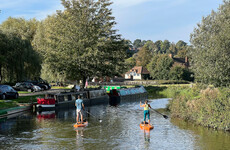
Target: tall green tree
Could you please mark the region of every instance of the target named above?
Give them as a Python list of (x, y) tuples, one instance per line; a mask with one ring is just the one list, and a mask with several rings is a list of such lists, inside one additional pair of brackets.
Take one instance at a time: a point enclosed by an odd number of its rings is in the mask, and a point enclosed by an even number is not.
[(179, 40), (176, 44), (176, 47), (178, 50), (185, 49), (183, 48), (187, 46), (187, 43), (182, 40)]
[(139, 48), (143, 46), (143, 44), (141, 40), (142, 39), (136, 39), (135, 41), (134, 39), (133, 45), (135, 48)]
[(41, 62), (40, 58), (38, 54), (33, 48), (31, 44), (31, 42), (33, 38), (37, 28), (37, 24), (38, 22), (34, 19), (28, 21), (24, 19), (20, 18), (11, 18), (11, 17), (2, 23), (0, 27), (2, 31), (5, 35), (5, 42), (7, 43), (5, 49), (4, 48), (5, 53), (8, 53), (5, 55), (4, 64), (6, 65), (2, 65), (2, 69), (4, 72), (5, 78), (5, 82), (12, 82), (24, 80), (33, 78), (37, 76), (40, 76)]
[(17, 33), (24, 41), (25, 39), (30, 41), (30, 43), (33, 39), (36, 33), (37, 27), (39, 23), (40, 22), (35, 19), (26, 20), (23, 18), (17, 18), (9, 17), (8, 19), (1, 24), (1, 28), (9, 30), (13, 30), (16, 34)]
[[(123, 39), (121, 39), (120, 35), (116, 34), (114, 27), (116, 23), (112, 14), (110, 7), (112, 3), (108, 0), (71, 0), (73, 1), (66, 0), (62, 0), (62, 3), (65, 8), (64, 12), (60, 11), (55, 15), (48, 17), (40, 28), (44, 28), (44, 31), (38, 31), (39, 35), (36, 35), (34, 43), (43, 54), (45, 66), (43, 67), (49, 67), (51, 71), (57, 74), (65, 74), (66, 79), (77, 80), (83, 80), (84, 84), (87, 77), (101, 76), (110, 76), (117, 75), (124, 72), (124, 58), (126, 57), (125, 53), (128, 48)], [(43, 37), (44, 41), (41, 41)]]
[(157, 54), (159, 55), (155, 55), (152, 59), (150, 63), (148, 64), (147, 68), (150, 72), (151, 77), (154, 79), (162, 80), (162, 79), (166, 80), (170, 79), (170, 68), (171, 68), (173, 64), (173, 60), (166, 54)]
[(190, 51), (192, 58), (192, 63), (193, 69), (195, 73), (195, 77), (197, 81), (208, 84), (212, 84), (216, 86), (230, 86), (230, 58), (229, 60), (230, 52), (230, 1), (225, 1), (219, 8), (217, 12), (212, 11), (211, 14), (203, 18), (201, 23), (198, 24), (191, 35), (191, 42), (194, 48)]
[(149, 63), (153, 55), (153, 51), (152, 53), (154, 46), (151, 42), (147, 42), (139, 51), (137, 54), (136, 63), (137, 66), (141, 66), (146, 67)]
[(156, 52), (157, 54), (161, 53), (161, 46), (163, 42), (161, 40), (157, 40), (155, 43), (156, 47)]
[(164, 40), (161, 44), (161, 53), (164, 54), (169, 52), (170, 44), (171, 43), (167, 40)]

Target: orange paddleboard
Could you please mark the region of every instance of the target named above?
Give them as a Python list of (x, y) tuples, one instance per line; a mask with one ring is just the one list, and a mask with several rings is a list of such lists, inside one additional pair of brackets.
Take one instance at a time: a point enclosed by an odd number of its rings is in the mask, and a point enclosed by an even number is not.
[(150, 130), (154, 128), (154, 126), (150, 124), (142, 124), (141, 122), (140, 127), (141, 129), (146, 130)]
[(84, 127), (88, 125), (88, 122), (87, 121), (82, 123), (79, 122), (75, 124), (74, 125), (75, 128), (82, 127)]

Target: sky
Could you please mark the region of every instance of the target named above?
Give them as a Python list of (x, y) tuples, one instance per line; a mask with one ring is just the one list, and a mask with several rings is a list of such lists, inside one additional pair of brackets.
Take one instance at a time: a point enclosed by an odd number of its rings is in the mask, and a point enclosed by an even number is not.
[[(114, 3), (111, 6), (113, 15), (117, 24), (115, 27), (118, 31), (117, 33), (122, 35), (122, 39), (123, 38), (133, 41), (136, 39), (147, 40), (151, 40), (154, 42), (158, 40), (168, 40), (175, 43), (181, 39), (189, 44), (190, 36), (197, 24), (201, 22), (202, 18), (210, 14), (212, 10), (217, 11), (219, 7), (224, 2), (221, 0), (110, 0)], [(39, 20), (45, 19), (48, 15), (52, 15), (58, 10), (64, 10), (60, 0), (0, 0), (0, 24), (5, 21), (9, 17), (21, 17), (27, 19), (35, 18)]]

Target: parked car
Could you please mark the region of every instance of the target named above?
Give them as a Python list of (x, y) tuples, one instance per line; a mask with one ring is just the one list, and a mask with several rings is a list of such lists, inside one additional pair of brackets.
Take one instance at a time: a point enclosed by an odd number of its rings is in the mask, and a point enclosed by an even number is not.
[(33, 83), (27, 82), (23, 82), (19, 83), (16, 83), (16, 85), (12, 87), (16, 90), (19, 91), (29, 91), (33, 92), (37, 91), (41, 91), (41, 88), (37, 86), (32, 84)]
[(4, 100), (7, 98), (13, 98), (17, 99), (19, 95), (17, 94), (19, 93), (10, 86), (8, 85), (0, 85), (0, 98)]
[(34, 91), (37, 92), (42, 90), (39, 86), (35, 85), (33, 85), (34, 87)]
[(40, 82), (36, 81), (27, 81), (25, 82), (31, 83), (40, 87), (42, 91), (44, 90), (48, 90), (51, 89), (51, 86), (48, 82), (44, 81)]

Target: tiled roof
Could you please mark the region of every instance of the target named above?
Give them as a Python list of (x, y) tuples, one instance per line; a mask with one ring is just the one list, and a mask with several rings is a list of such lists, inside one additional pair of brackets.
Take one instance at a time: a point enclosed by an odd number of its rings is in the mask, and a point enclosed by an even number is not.
[(136, 66), (134, 67), (129, 71), (125, 73), (128, 74), (132, 72), (135, 72), (139, 74), (149, 74), (149, 71), (145, 68), (141, 66)]

